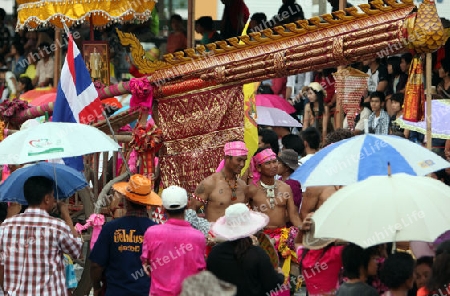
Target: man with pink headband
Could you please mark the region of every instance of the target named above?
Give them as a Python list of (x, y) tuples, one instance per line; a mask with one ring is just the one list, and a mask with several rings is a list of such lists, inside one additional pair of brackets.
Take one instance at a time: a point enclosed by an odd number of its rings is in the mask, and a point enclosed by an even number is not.
[[(258, 149), (251, 163), (251, 169), (253, 177), (252, 182), (249, 186), (248, 193), (250, 204), (253, 210), (261, 212), (269, 216), (269, 222), (263, 232), (270, 237), (274, 244), (274, 246), (279, 253), (280, 263), (284, 260), (290, 260), (295, 263), (295, 259), (290, 254), (295, 254), (295, 245), (287, 243), (290, 239), (293, 242), (298, 233), (298, 227), (301, 227), (301, 221), (293, 199), (293, 194), (290, 186), (280, 180), (275, 179), (278, 169), (278, 162), (276, 154), (269, 148), (265, 149)], [(289, 288), (284, 286), (278, 292), (270, 295), (284, 296), (290, 295)], [(290, 228), (286, 228), (286, 224), (289, 220), (294, 226)], [(288, 248), (292, 252), (286, 252)]]
[(275, 229), (285, 227), (288, 220), (295, 226), (301, 226), (301, 219), (296, 211), (292, 191), (289, 185), (280, 180), (275, 180), (278, 168), (278, 161), (276, 155), (269, 147), (256, 153), (252, 160), (251, 166), (253, 177), (253, 181), (249, 188), (249, 199), (253, 209), (257, 211), (262, 212), (269, 216), (270, 220), (267, 228)]
[(229, 206), (236, 203), (246, 203), (247, 199), (245, 195), (246, 185), (239, 177), (247, 159), (248, 150), (243, 141), (232, 141), (225, 144), (224, 149), (224, 159), (219, 166), (216, 172), (202, 181), (198, 186), (194, 194), (189, 207), (197, 211), (203, 206), (205, 210), (205, 217), (209, 222), (214, 222), (219, 218), (225, 215), (225, 209)]

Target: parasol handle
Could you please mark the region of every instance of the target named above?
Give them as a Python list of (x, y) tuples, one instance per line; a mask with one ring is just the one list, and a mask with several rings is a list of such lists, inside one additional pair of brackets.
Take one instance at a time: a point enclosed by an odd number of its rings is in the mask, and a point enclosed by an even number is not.
[(395, 254), (396, 252), (396, 238), (398, 231), (397, 229), (394, 235), (394, 239), (392, 243), (393, 243), (392, 247), (391, 254)]
[(70, 35), (70, 31), (66, 23), (65, 19), (61, 18), (61, 22), (63, 26), (65, 32), (68, 36)]

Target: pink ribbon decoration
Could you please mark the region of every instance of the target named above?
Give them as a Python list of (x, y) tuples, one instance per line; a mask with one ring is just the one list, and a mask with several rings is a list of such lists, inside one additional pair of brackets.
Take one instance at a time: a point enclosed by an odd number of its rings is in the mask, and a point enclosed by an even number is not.
[(105, 222), (105, 217), (101, 214), (97, 214), (93, 213), (89, 218), (84, 225), (82, 225), (78, 223), (74, 226), (77, 232), (81, 234), (82, 232), (86, 230), (90, 227), (93, 227), (92, 238), (91, 236), (90, 247), (91, 251), (99, 235), (102, 228), (102, 226)]
[(131, 79), (129, 84), (132, 95), (130, 102), (130, 109), (142, 107), (147, 108), (151, 114), (153, 99), (153, 88), (147, 78), (143, 78), (135, 78)]
[(225, 164), (225, 160), (223, 159), (220, 163), (216, 170), (216, 172), (219, 172), (224, 168)]
[(261, 175), (257, 170), (257, 166), (269, 161), (276, 159), (276, 154), (269, 148), (268, 148), (264, 150), (255, 155), (251, 160), (250, 164), (250, 168), (253, 178), (253, 183), (255, 186), (260, 179)]
[(129, 157), (128, 164), (130, 171), (133, 174), (137, 173), (137, 163), (139, 156), (137, 151), (136, 150), (132, 150)]

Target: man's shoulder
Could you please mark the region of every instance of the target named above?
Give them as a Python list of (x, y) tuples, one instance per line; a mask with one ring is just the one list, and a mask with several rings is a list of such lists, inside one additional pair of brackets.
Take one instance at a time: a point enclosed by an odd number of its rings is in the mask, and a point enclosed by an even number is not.
[(281, 180), (277, 180), (275, 181), (276, 183), (278, 188), (280, 189), (284, 188), (282, 189), (287, 189), (289, 187), (290, 189), (290, 186), (285, 182)]
[(175, 226), (174, 225), (170, 223), (158, 224), (154, 225), (146, 230), (146, 234), (156, 235), (160, 235), (161, 234), (165, 236), (163, 237), (169, 237), (174, 235), (178, 236), (180, 234), (179, 233), (171, 231), (172, 230), (176, 227), (185, 227), (183, 235), (188, 236), (195, 238), (196, 237), (201, 238), (203, 241), (205, 238), (204, 234), (201, 231), (194, 228), (192, 226), (189, 222), (184, 220), (186, 223), (185, 225), (181, 225)]
[(168, 228), (172, 228), (167, 223), (161, 224), (154, 223), (151, 227), (147, 228), (146, 233), (162, 233), (167, 234)]
[(341, 292), (346, 291), (351, 291), (356, 293), (359, 295), (372, 295), (373, 292), (377, 293), (377, 292), (374, 288), (363, 282), (352, 283), (348, 283), (344, 282), (340, 287), (339, 290), (341, 290)]
[(213, 173), (213, 174), (209, 176), (202, 180), (199, 186), (202, 186), (208, 188), (214, 187), (216, 182), (217, 182), (220, 177), (220, 173)]
[(22, 224), (33, 223), (45, 223), (59, 225), (67, 225), (61, 219), (40, 213), (35, 213), (25, 212), (16, 215), (12, 217), (5, 219), (2, 225), (3, 226)]
[(144, 222), (152, 225), (156, 225), (157, 223), (152, 220), (151, 218), (147, 217), (127, 216), (125, 216), (112, 220), (108, 222), (103, 226), (109, 225), (109, 227), (112, 227), (118, 225), (122, 225), (125, 223), (130, 223), (131, 221), (135, 221)]
[[(152, 226), (154, 226), (159, 225), (151, 219), (147, 217), (124, 216), (110, 221), (106, 223), (102, 226), (102, 231), (114, 231), (120, 228), (129, 227), (131, 227), (135, 225), (142, 225), (142, 223), (146, 223), (148, 228), (146, 229), (148, 229)], [(134, 220), (136, 224), (132, 224), (132, 220)], [(130, 217), (136, 218), (134, 219), (130, 219)]]
[(247, 187), (250, 192), (255, 192), (258, 188), (258, 186), (252, 182), (249, 183), (251, 184), (246, 185), (249, 187)]
[(323, 191), (326, 186), (310, 186), (306, 188), (304, 195), (305, 198), (312, 197), (318, 197)]

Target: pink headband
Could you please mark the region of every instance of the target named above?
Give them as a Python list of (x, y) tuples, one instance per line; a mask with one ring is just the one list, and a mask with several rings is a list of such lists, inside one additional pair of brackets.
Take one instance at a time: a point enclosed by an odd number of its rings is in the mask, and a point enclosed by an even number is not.
[(269, 148), (267, 148), (254, 156), (256, 164), (259, 165), (272, 160), (276, 159), (276, 154)]
[(260, 165), (266, 162), (276, 159), (276, 154), (269, 148), (260, 152), (253, 157), (250, 164), (250, 169), (252, 177), (253, 184), (257, 185), (257, 183), (260, 179), (260, 174), (257, 169), (257, 165)]
[(248, 150), (246, 147), (245, 143), (241, 141), (236, 141), (232, 142), (229, 142), (225, 144), (224, 148), (224, 152), (225, 156), (245, 156), (248, 154)]

